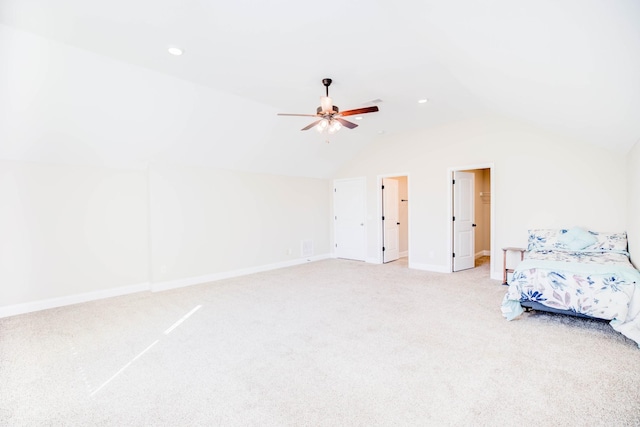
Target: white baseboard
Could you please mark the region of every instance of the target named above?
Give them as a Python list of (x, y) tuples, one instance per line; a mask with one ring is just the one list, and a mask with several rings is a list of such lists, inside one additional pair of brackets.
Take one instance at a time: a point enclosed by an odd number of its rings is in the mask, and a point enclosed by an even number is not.
[(151, 288), (148, 282), (92, 292), (90, 292), (30, 302), (8, 306), (0, 307), (0, 318), (18, 315), (53, 308), (81, 303), (134, 293), (147, 291)]
[(409, 263), (408, 267), (413, 269), (420, 270), (435, 272), (444, 273), (450, 273), (449, 269), (445, 266), (440, 265), (436, 265), (417, 263), (409, 261)]
[(245, 275), (303, 264), (309, 262), (331, 258), (331, 254), (325, 254), (278, 263), (233, 271), (171, 281), (151, 283), (147, 282), (133, 285), (73, 295), (0, 307), (0, 318), (8, 317), (53, 308), (65, 306), (146, 291), (154, 292), (177, 288)]
[(151, 291), (156, 292), (184, 287), (211, 282), (231, 278), (257, 273), (272, 270), (294, 266), (316, 261), (332, 258), (332, 254), (324, 254), (277, 263), (237, 270), (210, 274), (194, 277), (180, 279), (160, 282), (151, 283)]
[(476, 253), (475, 256), (476, 259), (485, 256), (490, 256), (491, 254), (492, 253), (488, 250), (483, 250)]
[(399, 253), (399, 256), (400, 258), (407, 257), (409, 252), (407, 251), (403, 251)]

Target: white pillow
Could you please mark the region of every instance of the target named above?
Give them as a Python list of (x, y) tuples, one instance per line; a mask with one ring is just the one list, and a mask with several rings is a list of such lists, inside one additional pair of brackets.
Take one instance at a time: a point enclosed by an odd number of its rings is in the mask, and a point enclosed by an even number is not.
[(592, 245), (598, 241), (597, 237), (587, 231), (583, 229), (578, 227), (574, 227), (569, 230), (565, 233), (558, 237), (558, 241), (566, 245), (568, 249), (575, 251), (581, 250), (591, 245)]

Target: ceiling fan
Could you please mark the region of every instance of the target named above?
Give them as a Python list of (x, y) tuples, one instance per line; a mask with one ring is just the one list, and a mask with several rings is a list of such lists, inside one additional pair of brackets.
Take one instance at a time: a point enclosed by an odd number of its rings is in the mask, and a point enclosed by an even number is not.
[(338, 107), (332, 104), (332, 100), (329, 96), (329, 87), (333, 80), (329, 78), (324, 78), (322, 82), (326, 89), (326, 96), (320, 97), (320, 104), (315, 115), (311, 114), (294, 114), (278, 113), (278, 115), (285, 116), (292, 116), (315, 117), (319, 119), (301, 129), (303, 131), (308, 130), (315, 127), (318, 132), (326, 131), (331, 134), (335, 133), (343, 126), (352, 129), (358, 126), (358, 125), (344, 119), (343, 117), (368, 113), (379, 111), (379, 107), (375, 106), (349, 110), (340, 112)]

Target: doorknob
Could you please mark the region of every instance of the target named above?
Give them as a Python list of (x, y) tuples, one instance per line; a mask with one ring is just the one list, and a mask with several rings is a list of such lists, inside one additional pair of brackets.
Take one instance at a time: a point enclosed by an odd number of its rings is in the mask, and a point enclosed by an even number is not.
[(476, 224), (472, 224), (472, 227), (476, 227)]
[(397, 225), (400, 225), (400, 222), (397, 222)]

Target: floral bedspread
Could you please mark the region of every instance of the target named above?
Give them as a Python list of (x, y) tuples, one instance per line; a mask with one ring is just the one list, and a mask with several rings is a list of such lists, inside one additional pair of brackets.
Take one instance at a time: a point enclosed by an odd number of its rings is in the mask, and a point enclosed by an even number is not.
[(532, 251), (527, 253), (527, 259), (530, 260), (556, 261), (561, 262), (574, 262), (584, 264), (608, 264), (632, 267), (628, 259), (629, 255), (626, 251), (576, 251), (544, 250)]
[(573, 311), (597, 318), (611, 320), (611, 326), (640, 345), (640, 272), (633, 268), (625, 251), (576, 251), (540, 250), (529, 252), (527, 258), (517, 266), (509, 283), (509, 288), (502, 304), (503, 314), (509, 321), (523, 313), (520, 301), (534, 301), (556, 309)]

